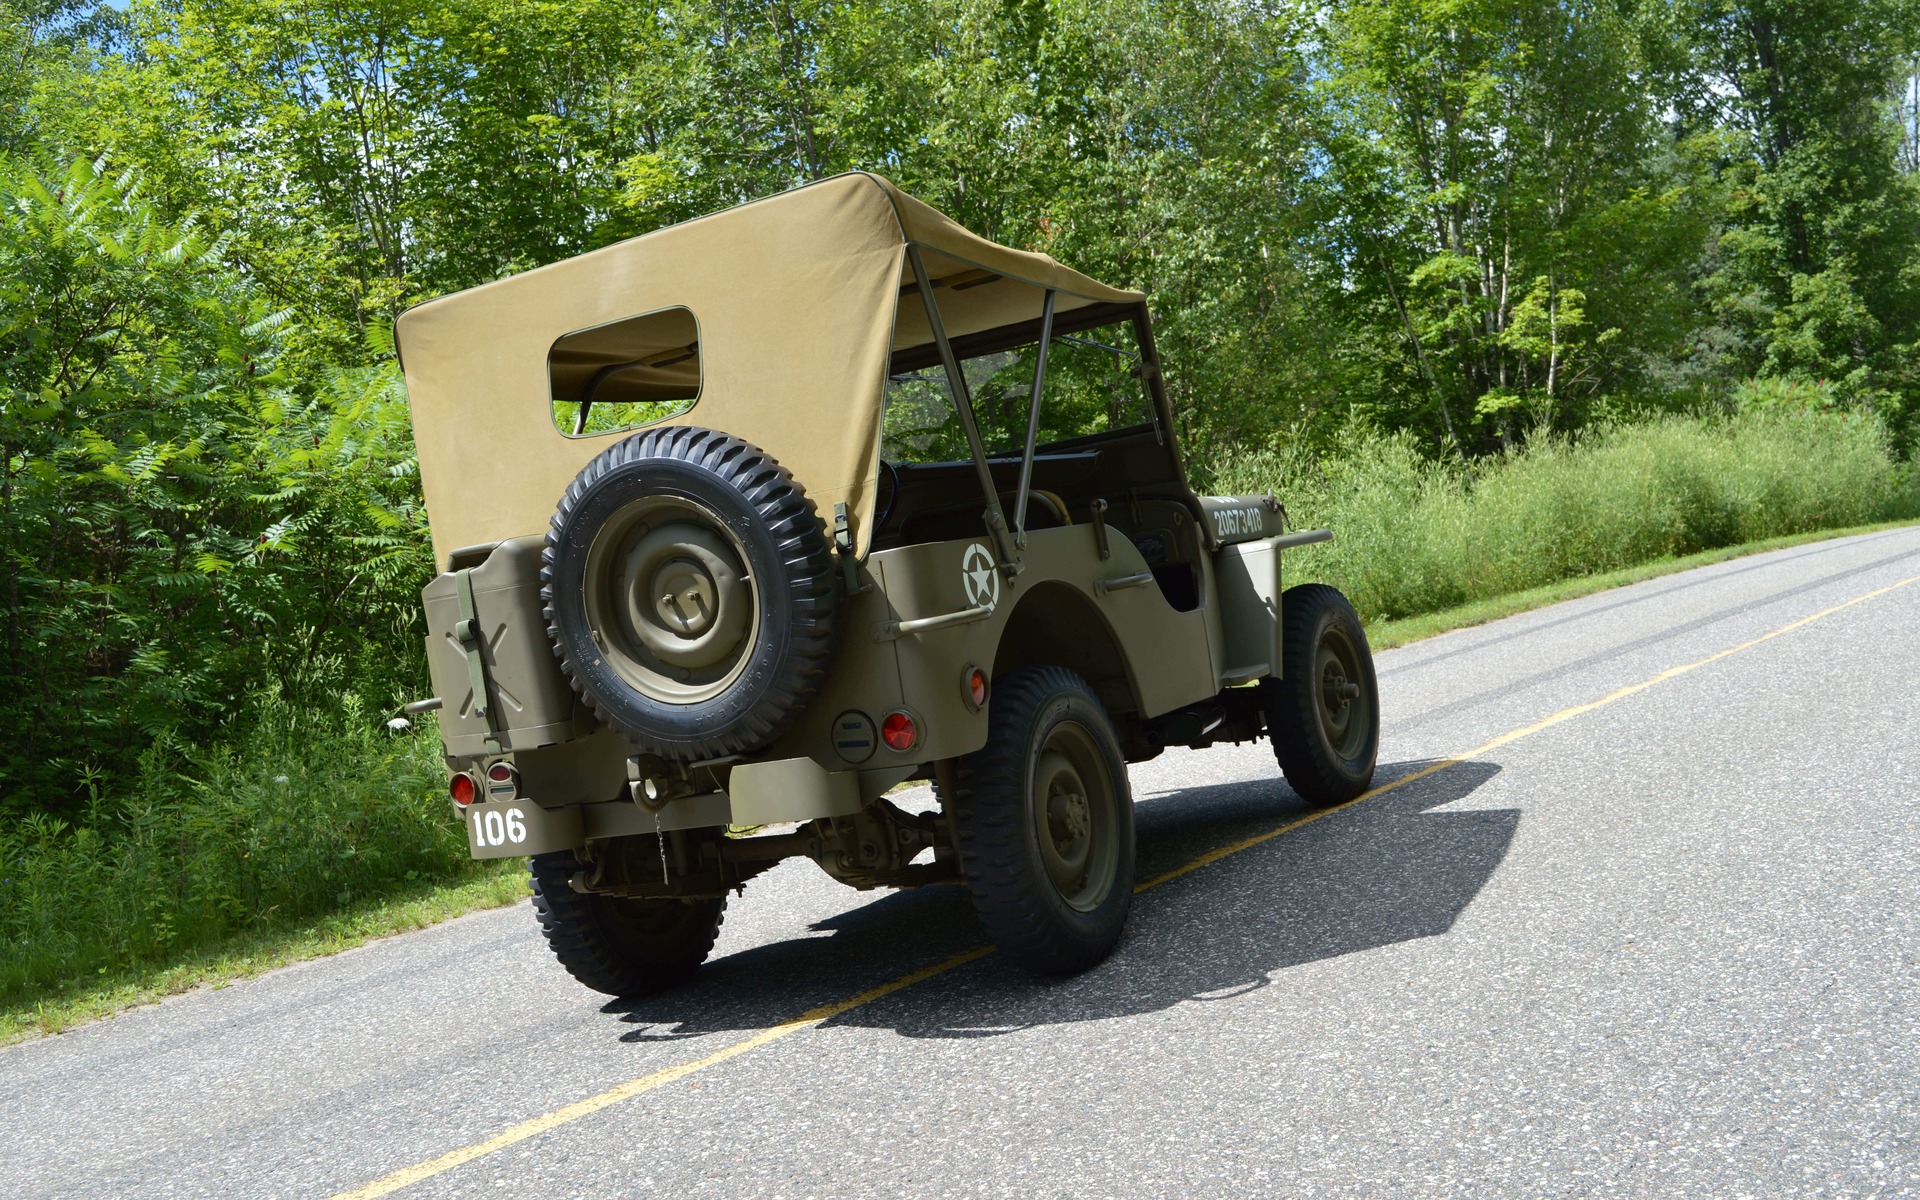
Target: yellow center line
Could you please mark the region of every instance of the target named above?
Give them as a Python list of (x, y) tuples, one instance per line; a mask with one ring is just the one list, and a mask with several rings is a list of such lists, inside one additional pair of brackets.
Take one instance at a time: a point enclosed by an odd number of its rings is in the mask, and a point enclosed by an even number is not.
[[(814, 1008), (699, 1059), (659, 1070), (508, 1128), (493, 1137), (388, 1174), (357, 1189), (337, 1194), (331, 1200), (373, 1200), (684, 1078), (991, 954), (992, 946), (977, 947), (842, 1000)], [(1347, 808), (1398, 789), (1656, 685), (1754, 647), (1846, 609), (1920, 581), (1916, 575), (1856, 597), (1699, 660), (1669, 669), (1641, 682), (1622, 687), (1590, 702), (1566, 708), (1530, 725), (1505, 733), (1471, 750), (1436, 761), (1340, 804), (1322, 809), (1240, 841), (1213, 849), (1174, 869), (1136, 885), (1135, 894), (1166, 883)]]
[(384, 1196), (472, 1161), (711, 1067), (987, 955), (993, 948), (983, 945), (842, 1000), (814, 1008), (705, 1057), (654, 1072), (511, 1127), (489, 1139), (391, 1173), (360, 1188), (337, 1194), (332, 1200), (364, 1200)]

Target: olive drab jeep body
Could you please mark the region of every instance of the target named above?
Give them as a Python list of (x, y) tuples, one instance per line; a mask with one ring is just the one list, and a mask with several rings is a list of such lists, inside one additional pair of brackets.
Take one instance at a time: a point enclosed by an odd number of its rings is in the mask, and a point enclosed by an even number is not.
[[(1133, 821), (1125, 765), (1179, 747), (1270, 737), (1287, 780), (1308, 803), (1339, 803), (1369, 785), (1378, 735), (1372, 664), (1360, 623), (1337, 591), (1314, 584), (1282, 592), (1282, 551), (1332, 536), (1291, 530), (1274, 496), (1196, 496), (1182, 464), (1144, 297), (978, 237), (874, 175), (851, 173), (414, 307), (397, 325), (439, 574), (423, 592), (435, 700), (452, 792), (476, 858), (529, 856), (537, 915), (560, 961), (586, 985), (621, 995), (667, 986), (687, 976), (711, 950), (727, 895), (780, 860), (803, 855), (857, 888), (964, 883), (989, 935), (1034, 970), (1064, 973), (1096, 963), (1117, 940), (1133, 886)], [(931, 781), (936, 806), (908, 812), (887, 795), (907, 780)]]

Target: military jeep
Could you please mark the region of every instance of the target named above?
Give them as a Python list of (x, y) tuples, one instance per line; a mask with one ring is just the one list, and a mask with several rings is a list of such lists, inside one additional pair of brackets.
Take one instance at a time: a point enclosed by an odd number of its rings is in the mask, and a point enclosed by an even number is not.
[[(964, 884), (987, 933), (1010, 959), (1041, 973), (1073, 973), (1101, 961), (1119, 937), (1134, 888), (1135, 838), (1127, 766), (1166, 749), (1270, 738), (1288, 784), (1309, 805), (1342, 803), (1370, 785), (1379, 733), (1374, 671), (1363, 627), (1340, 593), (1318, 584), (1282, 589), (1281, 551), (1330, 538), (1328, 531), (1292, 531), (1273, 496), (1199, 497), (1188, 487), (1144, 297), (978, 237), (877, 176), (832, 178), (424, 304), (404, 313), (397, 328), (439, 574), (423, 592), (435, 700), (451, 788), (476, 858), (529, 856), (534, 909), (554, 954), (582, 984), (621, 996), (684, 981), (711, 952), (728, 895), (783, 859), (804, 856), (854, 888)], [(935, 806), (896, 803), (888, 794), (910, 780), (930, 781)]]

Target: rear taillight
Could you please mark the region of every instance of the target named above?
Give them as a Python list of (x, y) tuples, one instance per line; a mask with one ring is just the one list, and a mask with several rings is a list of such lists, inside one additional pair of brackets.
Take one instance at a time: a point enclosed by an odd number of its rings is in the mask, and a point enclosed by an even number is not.
[(884, 717), (881, 728), (882, 738), (888, 747), (898, 752), (910, 751), (917, 744), (919, 733), (914, 719), (905, 711), (896, 711)]
[(463, 808), (471, 805), (477, 798), (478, 788), (472, 776), (464, 772), (452, 775), (449, 784), (449, 792), (455, 804)]
[(972, 711), (978, 711), (986, 704), (988, 693), (988, 677), (985, 671), (975, 666), (969, 666), (963, 674), (963, 699)]

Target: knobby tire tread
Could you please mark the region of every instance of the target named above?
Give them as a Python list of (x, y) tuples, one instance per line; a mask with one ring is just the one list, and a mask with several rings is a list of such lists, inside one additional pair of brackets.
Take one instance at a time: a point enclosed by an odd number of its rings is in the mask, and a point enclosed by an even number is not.
[[(616, 997), (632, 997), (654, 993), (688, 981), (711, 952), (724, 919), (726, 902), (637, 901), (575, 892), (568, 882), (581, 865), (570, 850), (534, 856), (529, 863), (532, 906), (546, 942), (563, 968), (577, 981), (592, 990)], [(687, 920), (674, 932), (668, 951), (648, 961), (619, 946), (602, 921), (596, 907), (606, 903), (674, 903), (687, 908)], [(711, 913), (702, 920), (703, 909)]]
[(983, 748), (954, 762), (952, 794), (940, 796), (943, 808), (953, 814), (961, 864), (979, 921), (997, 947), (1011, 960), (1035, 973), (1061, 975), (1082, 972), (1106, 958), (1117, 940), (1131, 898), (1133, 877), (1133, 839), (1128, 833), (1114, 887), (1119, 897), (1117, 915), (1108, 913), (1105, 927), (1090, 937), (1063, 924), (1049, 901), (1051, 884), (1036, 872), (1027, 852), (1029, 814), (1023, 796), (1029, 780), (1029, 753), (1034, 727), (1048, 705), (1064, 691), (1076, 692), (1095, 716), (1111, 763), (1118, 763), (1117, 787), (1122, 821), (1131, 829), (1131, 800), (1127, 788), (1124, 760), (1098, 698), (1078, 675), (1057, 666), (1029, 666), (995, 680), (988, 741)]

